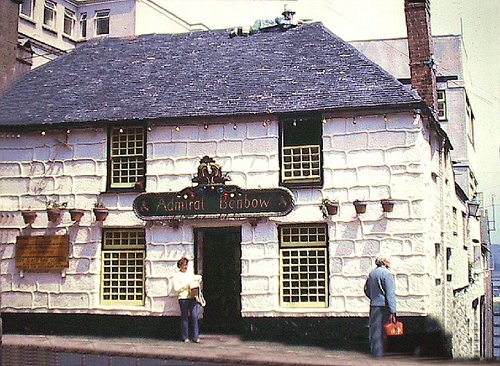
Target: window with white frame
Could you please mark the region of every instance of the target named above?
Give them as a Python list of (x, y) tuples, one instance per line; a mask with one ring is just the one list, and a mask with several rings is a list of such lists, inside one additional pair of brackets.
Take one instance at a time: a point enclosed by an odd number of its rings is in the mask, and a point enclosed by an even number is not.
[(127, 127), (113, 127), (110, 129), (109, 152), (110, 188), (133, 188), (137, 182), (143, 182), (145, 174), (145, 128), (142, 126), (129, 126)]
[(82, 38), (86, 38), (87, 36), (87, 13), (85, 12), (80, 14), (80, 37)]
[(43, 23), (45, 25), (50, 28), (54, 29), (55, 28), (56, 18), (56, 3), (52, 1), (48, 0), (45, 0), (44, 8)]
[(65, 34), (69, 36), (73, 36), (74, 29), (76, 22), (76, 17), (75, 12), (69, 9), (65, 8), (64, 19), (64, 30), (63, 28), (64, 34)]
[(437, 93), (438, 114), (439, 121), (440, 120), (447, 120), (447, 113), (446, 109), (447, 107), (446, 100), (446, 94), (445, 90), (438, 90)]
[(103, 231), (102, 258), (101, 303), (105, 304), (144, 305), (145, 289), (144, 290), (145, 270), (145, 233), (143, 229), (107, 229)]
[(35, 0), (23, 0), (23, 1), (20, 5), (20, 14), (26, 17), (31, 18), (33, 17), (34, 6), (35, 4)]
[(304, 118), (292, 118), (281, 120), (281, 139), (282, 143), (281, 156), (281, 179), (283, 183), (312, 184), (320, 184), (322, 179), (322, 164), (321, 157), (322, 125), (321, 118), (317, 117), (308, 117)]
[(327, 226), (322, 224), (306, 224), (302, 225), (285, 225), (279, 227), (280, 241), (280, 298), (281, 306), (286, 307), (307, 308), (328, 306), (328, 275)]
[(98, 35), (108, 35), (109, 33), (109, 24), (110, 20), (109, 16), (110, 12), (109, 10), (98, 10), (95, 14), (95, 34)]

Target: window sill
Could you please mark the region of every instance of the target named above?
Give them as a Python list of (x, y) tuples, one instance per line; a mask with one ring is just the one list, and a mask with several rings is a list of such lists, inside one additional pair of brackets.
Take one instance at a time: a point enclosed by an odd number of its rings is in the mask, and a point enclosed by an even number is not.
[(315, 188), (322, 187), (324, 183), (320, 181), (316, 182), (306, 181), (301, 182), (297, 181), (292, 182), (286, 181), (288, 182), (281, 182), (281, 184), (279, 185), (289, 188), (295, 188), (293, 189), (302, 188), (306, 189), (309, 188)]
[(29, 23), (33, 25), (36, 25), (36, 23), (33, 18), (27, 16), (22, 14), (20, 14), (19, 17), (20, 19)]
[(51, 33), (56, 36), (57, 36), (57, 31), (53, 28), (52, 28), (47, 25), (43, 24), (42, 27), (43, 30), (49, 33)]
[(76, 44), (77, 42), (78, 41), (71, 36), (63, 33), (62, 35), (63, 39), (64, 39), (71, 42), (71, 43)]
[(144, 189), (137, 189), (132, 187), (130, 188), (109, 188), (109, 186), (105, 193), (143, 193), (146, 191), (144, 187)]
[(109, 302), (109, 303), (105, 302), (101, 302), (100, 305), (101, 309), (106, 310), (126, 311), (143, 310), (144, 310), (145, 306), (143, 303), (142, 305), (136, 304), (131, 304), (129, 305), (121, 303), (122, 304), (114, 302), (116, 303)]

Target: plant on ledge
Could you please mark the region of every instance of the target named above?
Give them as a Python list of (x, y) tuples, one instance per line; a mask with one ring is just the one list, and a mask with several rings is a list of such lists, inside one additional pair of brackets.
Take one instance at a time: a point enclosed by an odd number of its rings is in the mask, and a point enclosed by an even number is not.
[(328, 217), (330, 215), (335, 215), (337, 214), (339, 205), (338, 202), (333, 201), (327, 198), (323, 198), (321, 202), (320, 209), (324, 218)]
[(46, 209), (48, 217), (49, 222), (57, 222), (60, 218), (60, 217), (62, 210), (66, 209), (67, 205), (67, 202), (60, 202), (52, 200), (48, 200), (46, 203)]
[(109, 209), (105, 206), (103, 202), (99, 200), (98, 200), (94, 203), (94, 207), (93, 211), (97, 221), (104, 221), (107, 217), (109, 213)]

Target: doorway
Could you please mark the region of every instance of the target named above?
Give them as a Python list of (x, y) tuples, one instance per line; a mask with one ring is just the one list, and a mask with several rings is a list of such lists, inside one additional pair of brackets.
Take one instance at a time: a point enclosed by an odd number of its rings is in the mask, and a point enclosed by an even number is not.
[(204, 331), (223, 333), (238, 333), (241, 329), (241, 230), (239, 226), (235, 228), (203, 228), (195, 230), (195, 239), (196, 253), (195, 262), (197, 273), (203, 274), (203, 291), (206, 302), (203, 315), (202, 326)]

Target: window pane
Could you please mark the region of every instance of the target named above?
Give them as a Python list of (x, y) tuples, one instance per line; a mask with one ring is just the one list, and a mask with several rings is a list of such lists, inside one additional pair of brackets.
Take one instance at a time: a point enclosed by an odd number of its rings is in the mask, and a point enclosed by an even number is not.
[(446, 95), (445, 90), (438, 90), (437, 93), (438, 101), (437, 99), (438, 109), (438, 118), (441, 120), (445, 120), (447, 119), (446, 106)]
[(284, 307), (328, 307), (327, 284), (327, 240), (326, 231), (327, 229), (325, 225), (295, 225), (293, 226), (284, 226), (280, 227), (280, 252), (281, 272), (280, 283), (281, 305)]
[(144, 179), (145, 171), (145, 148), (144, 127), (134, 127), (120, 128), (116, 127), (111, 129), (110, 150), (110, 154), (111, 188), (133, 188), (135, 183)]
[(109, 34), (109, 10), (104, 10), (100, 11), (97, 11), (95, 17), (95, 21), (96, 35), (104, 35)]
[(33, 14), (33, 10), (34, 0), (24, 0), (21, 5), (20, 12), (22, 14), (26, 16), (27, 17), (31, 18)]
[(87, 34), (87, 13), (82, 13), (80, 16), (80, 35), (82, 38), (86, 38)]
[(43, 23), (49, 27), (51, 28), (55, 28), (56, 8), (56, 4), (50, 0), (46, 0), (45, 2), (44, 9), (44, 18)]
[(321, 162), (320, 145), (302, 145), (304, 146), (288, 147), (284, 147), (282, 153), (282, 179), (284, 182), (291, 181), (308, 181), (319, 182), (321, 178)]
[(283, 144), (282, 148), (281, 177), (283, 182), (320, 182), (322, 165), (321, 158), (322, 125), (320, 117), (311, 117), (309, 118), (297, 118), (285, 120), (281, 122), (282, 130), (282, 138)]
[(65, 9), (64, 20), (64, 33), (67, 35), (71, 36), (73, 35), (73, 31), (76, 20), (75, 13), (69, 9)]
[(145, 247), (145, 235), (144, 230), (138, 229), (108, 229), (103, 232), (102, 271), (101, 294), (101, 300), (103, 304), (111, 304), (144, 305), (144, 269)]

